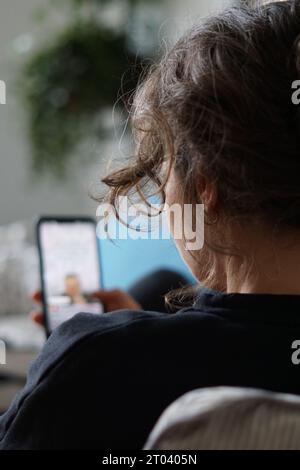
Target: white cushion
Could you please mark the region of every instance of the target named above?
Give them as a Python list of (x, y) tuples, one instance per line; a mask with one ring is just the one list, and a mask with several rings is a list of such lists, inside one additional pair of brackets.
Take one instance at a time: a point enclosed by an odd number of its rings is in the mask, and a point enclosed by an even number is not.
[(186, 394), (177, 400), (166, 409), (153, 430), (144, 448), (148, 450), (154, 449), (173, 450), (266, 450), (300, 450), (300, 397), (293, 395), (276, 393), (259, 390), (228, 387), (216, 387), (196, 390)]

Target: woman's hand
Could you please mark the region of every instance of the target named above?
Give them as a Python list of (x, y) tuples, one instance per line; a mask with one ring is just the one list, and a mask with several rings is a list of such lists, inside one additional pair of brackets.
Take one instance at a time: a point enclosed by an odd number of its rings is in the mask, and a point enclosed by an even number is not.
[[(105, 312), (110, 312), (121, 309), (140, 310), (142, 309), (141, 305), (134, 300), (128, 293), (119, 289), (114, 289), (112, 290), (100, 290), (94, 293), (94, 297), (100, 301), (104, 306)], [(44, 321), (44, 317), (43, 313), (39, 310), (33, 311), (30, 315), (33, 321), (38, 324), (43, 325)], [(35, 292), (32, 297), (35, 302), (40, 305), (42, 299), (41, 292)]]

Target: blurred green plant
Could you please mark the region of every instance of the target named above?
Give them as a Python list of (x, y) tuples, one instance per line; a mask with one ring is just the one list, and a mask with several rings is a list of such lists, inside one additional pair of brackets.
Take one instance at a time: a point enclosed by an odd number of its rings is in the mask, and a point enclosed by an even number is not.
[[(75, 150), (80, 141), (90, 135), (101, 139), (105, 137), (107, 131), (100, 112), (112, 106), (120, 94), (125, 97), (134, 89), (143, 66), (144, 58), (137, 54), (129, 44), (128, 32), (126, 28), (114, 29), (99, 22), (97, 12), (101, 18), (101, 8), (112, 0), (67, 0), (72, 10), (72, 17), (64, 30), (32, 54), (22, 69), (20, 87), (29, 115), (29, 135), (32, 148), (32, 166), (34, 171), (40, 174), (46, 171), (61, 177), (65, 176), (67, 162), (75, 154)], [(130, 8), (134, 9), (139, 0), (128, 0)], [(91, 7), (89, 15), (83, 14), (82, 7)], [(126, 98), (118, 101), (119, 106), (126, 104)]]

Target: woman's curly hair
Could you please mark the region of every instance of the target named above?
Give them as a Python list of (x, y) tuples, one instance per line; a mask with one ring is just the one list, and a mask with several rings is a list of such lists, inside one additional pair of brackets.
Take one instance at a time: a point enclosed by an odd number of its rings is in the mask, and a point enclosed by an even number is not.
[(142, 195), (149, 186), (154, 184), (162, 195), (171, 169), (177, 173), (181, 185), (184, 203), (199, 203), (199, 176), (203, 175), (215, 184), (217, 192), (217, 211), (220, 216), (248, 219), (259, 218), (274, 225), (290, 228), (300, 228), (300, 107), (292, 103), (292, 83), (300, 77), (300, 0), (271, 3), (260, 7), (232, 7), (194, 27), (184, 35), (156, 66), (152, 66), (134, 95), (131, 111), (131, 119), (136, 151), (132, 164), (105, 177), (103, 181), (109, 188), (108, 200), (115, 204), (118, 196), (135, 191)]

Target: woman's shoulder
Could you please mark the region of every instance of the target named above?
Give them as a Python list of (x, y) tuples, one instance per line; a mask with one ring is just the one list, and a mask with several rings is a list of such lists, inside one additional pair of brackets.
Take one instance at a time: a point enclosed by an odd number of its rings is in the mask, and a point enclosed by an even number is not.
[(151, 346), (162, 349), (174, 339), (179, 336), (184, 336), (186, 341), (193, 341), (193, 337), (206, 339), (208, 330), (220, 328), (218, 318), (191, 307), (172, 314), (148, 311), (122, 310), (98, 315), (87, 313), (78, 314), (70, 320), (65, 322), (53, 331), (39, 355), (32, 365), (29, 375), (29, 382), (26, 386), (33, 387), (58, 364), (68, 362), (70, 358), (78, 364), (85, 364), (85, 357), (94, 357), (96, 361), (99, 356), (112, 357), (117, 349), (123, 357), (134, 353), (138, 347), (140, 356)]

